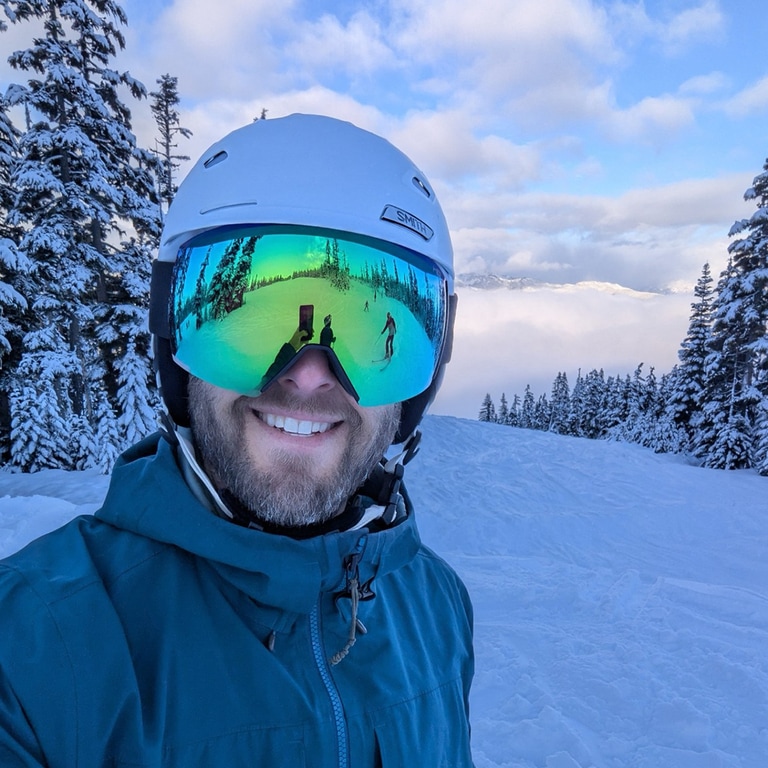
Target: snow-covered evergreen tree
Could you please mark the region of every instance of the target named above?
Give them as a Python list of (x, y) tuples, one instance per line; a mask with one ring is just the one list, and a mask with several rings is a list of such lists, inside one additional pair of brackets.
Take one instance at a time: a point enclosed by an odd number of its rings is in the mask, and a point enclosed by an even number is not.
[(631, 383), (630, 377), (628, 375), (623, 378), (619, 376), (610, 376), (606, 382), (606, 395), (604, 409), (605, 429), (604, 436), (613, 439), (625, 440), (625, 425), (629, 417), (630, 408), (629, 406)]
[(607, 400), (607, 387), (603, 370), (593, 369), (584, 377), (578, 400), (578, 408), (574, 408), (574, 415), (576, 419), (574, 434), (580, 436), (594, 439), (604, 437), (606, 429), (606, 420), (605, 411)]
[(551, 422), (551, 407), (546, 394), (542, 394), (536, 401), (533, 413), (533, 421), (532, 428), (541, 431), (547, 431)]
[(535, 429), (535, 400), (530, 385), (526, 385), (520, 410), (519, 427), (527, 429)]
[(688, 438), (684, 450), (690, 446), (703, 404), (706, 379), (705, 367), (708, 354), (711, 334), (713, 297), (712, 278), (709, 264), (705, 263), (694, 290), (696, 301), (692, 303), (687, 334), (682, 343), (678, 355), (680, 362), (673, 370), (669, 382), (669, 390), (666, 408), (668, 416), (677, 426), (683, 429)]
[(11, 414), (10, 435), (12, 464), (31, 472), (51, 468), (77, 468), (79, 457), (71, 454), (73, 436), (80, 435), (82, 425), (76, 424), (67, 387), (69, 382), (76, 378), (81, 368), (77, 356), (55, 326), (50, 323), (39, 330), (27, 333), (24, 340), (25, 350), (15, 376), (15, 384), (10, 391), (10, 410)]
[(583, 417), (585, 405), (584, 401), (585, 393), (585, 381), (579, 369), (575, 383), (570, 394), (565, 435), (581, 436), (581, 422)]
[(521, 401), (519, 395), (514, 394), (512, 402), (509, 406), (508, 418), (507, 423), (509, 426), (516, 427), (520, 426), (520, 417)]
[(0, 94), (0, 370), (12, 365), (11, 352), (18, 347), (21, 334), (22, 314), (27, 307), (27, 302), (18, 289), (19, 275), (28, 271), (29, 265), (17, 246), (22, 233), (20, 228), (11, 225), (8, 218), (14, 199), (11, 175), (18, 151), (18, 132), (8, 117), (6, 100)]
[(763, 476), (768, 476), (768, 399), (763, 399), (757, 409), (754, 425), (754, 435), (752, 456), (754, 468)]
[(505, 393), (501, 394), (500, 403), (496, 418), (497, 423), (508, 425), (510, 416), (509, 407)]
[(192, 131), (180, 125), (180, 116), (177, 108), (180, 101), (178, 90), (178, 78), (165, 73), (157, 82), (159, 89), (150, 93), (152, 100), (151, 107), (158, 129), (160, 138), (156, 152), (160, 160), (159, 192), (161, 200), (168, 206), (176, 194), (175, 173), (181, 162), (189, 160), (188, 156), (177, 153), (176, 136), (187, 138), (192, 137)]
[(627, 383), (627, 413), (621, 425), (614, 432), (614, 437), (624, 441), (642, 444), (649, 428), (648, 416), (649, 394), (646, 378), (642, 374), (643, 365), (641, 362), (636, 368), (631, 379)]
[[(9, 388), (7, 384), (12, 371), (18, 363), (24, 324), (23, 316), (28, 307), (26, 300), (19, 290), (21, 276), (29, 271), (29, 263), (17, 246), (22, 233), (20, 228), (12, 226), (7, 219), (14, 200), (14, 192), (11, 183), (11, 175), (18, 151), (18, 132), (7, 115), (7, 100), (0, 93), (0, 464), (7, 461), (10, 447), (10, 404), (8, 396)], [(0, 20), (0, 32), (5, 28)]]
[[(755, 429), (763, 407), (768, 399), (768, 160), (765, 160), (762, 172), (755, 177), (751, 187), (745, 192), (744, 199), (756, 202), (757, 209), (750, 218), (735, 222), (728, 236), (743, 235), (731, 243), (728, 250), (733, 263), (733, 274), (724, 297), (719, 297), (724, 311), (724, 326), (737, 313), (741, 315), (738, 326), (740, 353), (736, 361), (739, 378), (734, 406), (747, 423), (755, 442), (751, 448), (756, 448), (758, 435)], [(753, 466), (762, 465), (764, 457), (750, 454), (750, 462)]]
[(676, 383), (675, 370), (671, 373), (662, 375), (656, 392), (653, 398), (653, 411), (651, 433), (645, 443), (657, 453), (682, 453), (688, 450), (690, 443), (688, 434), (684, 428), (677, 424), (672, 413), (666, 405), (671, 401)]
[(744, 410), (745, 402), (742, 396), (746, 361), (743, 350), (744, 329), (737, 301), (734, 306), (732, 288), (739, 283), (734, 263), (730, 258), (727, 267), (720, 275), (713, 304), (713, 321), (708, 353), (705, 363), (705, 387), (702, 407), (696, 418), (693, 442), (694, 451), (706, 467), (725, 469), (737, 469), (750, 467), (751, 426)]
[[(127, 73), (118, 73), (109, 66), (124, 42), (120, 27), (126, 24), (125, 12), (112, 0), (0, 0), (7, 16), (13, 23), (42, 22), (45, 35), (35, 38), (29, 48), (12, 53), (8, 60), (17, 71), (30, 73), (30, 79), (9, 89), (9, 103), (24, 107), (32, 123), (21, 136), (11, 179), (16, 192), (9, 215), (10, 224), (24, 228), (19, 247), (31, 264), (22, 290), (32, 309), (15, 382), (11, 387), (13, 434), (11, 463), (26, 470), (49, 465), (69, 467), (83, 459), (71, 454), (71, 434), (83, 434), (82, 421), (96, 425), (96, 388), (104, 388), (116, 413), (132, 401), (141, 413), (140, 422), (146, 424), (147, 409), (152, 407), (152, 380), (148, 356), (144, 356), (144, 374), (130, 352), (145, 353), (148, 343), (145, 318), (148, 289), (148, 253), (159, 234), (159, 209), (151, 173), (158, 163), (152, 154), (139, 149), (131, 130), (129, 109), (122, 103), (118, 89), (127, 88), (135, 99), (146, 95), (143, 86)], [(30, 382), (26, 375), (33, 370), (39, 375), (33, 383), (41, 402), (55, 406), (64, 428), (44, 420), (32, 424), (33, 412), (24, 410)], [(46, 429), (46, 457), (35, 457), (36, 446), (44, 444), (32, 435)], [(127, 444), (131, 428), (127, 426), (119, 441)], [(135, 423), (134, 415), (126, 413), (129, 424)]]
[(566, 373), (564, 372), (558, 372), (552, 386), (551, 397), (549, 404), (549, 419), (547, 429), (558, 434), (568, 434), (569, 430), (570, 400), (570, 391)]
[(478, 418), (480, 422), (496, 423), (496, 410), (490, 393), (487, 393), (484, 399), (479, 412)]

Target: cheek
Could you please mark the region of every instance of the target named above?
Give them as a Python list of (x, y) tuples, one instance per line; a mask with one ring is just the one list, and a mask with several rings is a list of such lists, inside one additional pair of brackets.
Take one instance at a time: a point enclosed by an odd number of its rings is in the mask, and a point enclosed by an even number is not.
[(362, 413), (358, 428), (358, 433), (365, 442), (384, 440), (384, 438), (393, 439), (399, 420), (399, 407), (395, 406), (383, 406), (367, 409)]

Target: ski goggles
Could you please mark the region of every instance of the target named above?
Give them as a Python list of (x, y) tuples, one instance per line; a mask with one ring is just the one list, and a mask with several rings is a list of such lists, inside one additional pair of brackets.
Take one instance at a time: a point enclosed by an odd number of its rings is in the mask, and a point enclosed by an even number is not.
[(294, 363), (307, 348), (326, 352), (331, 368), (342, 385), (364, 407), (402, 402), (427, 390), (440, 364), (449, 322), (449, 300), (445, 275), (432, 261), (403, 247), (375, 239), (332, 230), (296, 226), (258, 225), (214, 230), (195, 237), (180, 248), (171, 278), (169, 335), (174, 361), (194, 376), (216, 386), (255, 397)]

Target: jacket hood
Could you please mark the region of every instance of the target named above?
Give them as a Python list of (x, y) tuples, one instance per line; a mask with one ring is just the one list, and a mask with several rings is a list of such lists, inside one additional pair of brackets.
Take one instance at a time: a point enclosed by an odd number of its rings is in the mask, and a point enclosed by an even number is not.
[(105, 502), (95, 516), (116, 527), (180, 549), (206, 560), (228, 580), (262, 604), (305, 615), (311, 611), (321, 593), (336, 591), (344, 584), (344, 561), (352, 553), (363, 549), (359, 565), (361, 581), (379, 578), (410, 563), (421, 545), (412, 509), (403, 522), (392, 528), (374, 533), (363, 530), (335, 532), (302, 540), (242, 527), (211, 513), (195, 496), (184, 481), (172, 447), (156, 433), (134, 446), (121, 456), (114, 469)]

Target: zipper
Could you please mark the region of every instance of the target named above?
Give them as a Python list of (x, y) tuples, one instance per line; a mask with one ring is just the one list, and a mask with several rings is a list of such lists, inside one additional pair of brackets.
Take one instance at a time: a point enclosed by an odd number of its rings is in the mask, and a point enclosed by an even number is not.
[(320, 631), (320, 596), (310, 616), (310, 622), (311, 640), (315, 662), (332, 706), (335, 724), (339, 768), (348, 768), (348, 739), (347, 726), (340, 695), (335, 683), (332, 678), (327, 660), (325, 656)]

